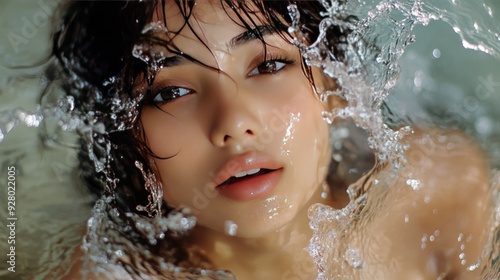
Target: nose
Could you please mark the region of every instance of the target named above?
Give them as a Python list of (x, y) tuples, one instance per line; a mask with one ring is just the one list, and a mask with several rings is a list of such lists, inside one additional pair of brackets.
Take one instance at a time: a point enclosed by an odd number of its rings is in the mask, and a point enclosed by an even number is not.
[(211, 142), (216, 146), (222, 148), (230, 146), (237, 148), (251, 144), (259, 133), (260, 123), (258, 110), (256, 110), (256, 104), (246, 97), (244, 93), (240, 91), (238, 94), (222, 94), (215, 98), (217, 99), (210, 131)]

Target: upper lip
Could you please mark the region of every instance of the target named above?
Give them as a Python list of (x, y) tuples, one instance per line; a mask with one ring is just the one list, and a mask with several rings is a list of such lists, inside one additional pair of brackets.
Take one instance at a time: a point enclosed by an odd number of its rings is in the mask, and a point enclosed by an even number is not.
[(249, 152), (239, 155), (235, 156), (229, 159), (220, 170), (216, 174), (213, 182), (216, 187), (220, 186), (224, 182), (238, 173), (249, 170), (258, 168), (263, 169), (269, 169), (273, 170), (282, 168), (284, 166), (282, 164), (268, 155), (263, 153), (257, 152)]

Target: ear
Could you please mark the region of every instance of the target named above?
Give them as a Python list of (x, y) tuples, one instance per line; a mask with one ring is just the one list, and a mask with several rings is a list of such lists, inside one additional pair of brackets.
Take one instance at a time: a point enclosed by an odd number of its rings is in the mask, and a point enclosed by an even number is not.
[[(311, 73), (313, 77), (313, 80), (316, 91), (336, 91), (340, 89), (337, 83), (336, 79), (330, 77), (324, 73), (322, 68), (316, 67), (311, 67)], [(324, 104), (326, 110), (330, 111), (339, 108), (343, 108), (347, 106), (347, 101), (340, 96), (336, 95), (330, 95), (327, 100)]]

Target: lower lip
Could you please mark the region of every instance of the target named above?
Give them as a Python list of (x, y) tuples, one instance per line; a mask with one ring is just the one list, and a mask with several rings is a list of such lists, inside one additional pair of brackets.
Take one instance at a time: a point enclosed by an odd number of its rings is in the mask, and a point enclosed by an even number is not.
[(218, 192), (222, 195), (231, 199), (242, 201), (246, 201), (260, 198), (268, 196), (277, 185), (281, 177), (283, 169), (279, 169), (262, 175), (246, 179), (217, 188)]

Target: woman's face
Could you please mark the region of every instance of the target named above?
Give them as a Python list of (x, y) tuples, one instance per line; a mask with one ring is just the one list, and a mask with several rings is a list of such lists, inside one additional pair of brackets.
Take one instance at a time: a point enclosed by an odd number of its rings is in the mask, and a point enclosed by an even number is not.
[[(238, 226), (237, 237), (257, 237), (276, 230), (290, 221), (300, 212), (316, 192), (324, 179), (329, 161), (328, 127), (320, 115), (324, 108), (301, 69), (300, 54), (297, 48), (265, 27), (266, 23), (259, 20), (259, 14), (251, 15), (263, 33), (267, 45), (266, 56), (263, 42), (232, 20), (239, 18), (233, 13), (207, 1), (199, 1), (195, 6), (189, 22), (195, 32), (185, 26), (185, 21), (175, 4), (166, 2), (166, 26), (175, 48), (205, 64), (220, 70), (219, 72), (171, 53), (167, 53), (168, 61), (156, 76), (152, 89), (153, 95), (151, 99), (159, 106), (149, 105), (144, 107), (140, 119), (148, 147), (162, 160), (155, 157), (153, 167), (164, 188), (164, 199), (170, 207), (185, 206), (191, 208), (198, 218), (198, 225), (224, 232), (225, 221), (232, 221)], [(159, 8), (154, 19), (163, 21), (163, 15)]]

